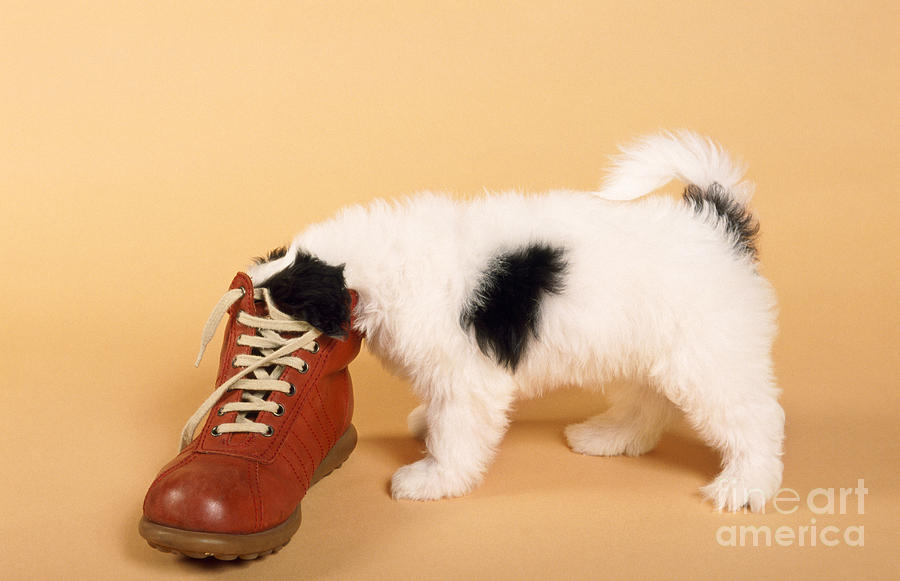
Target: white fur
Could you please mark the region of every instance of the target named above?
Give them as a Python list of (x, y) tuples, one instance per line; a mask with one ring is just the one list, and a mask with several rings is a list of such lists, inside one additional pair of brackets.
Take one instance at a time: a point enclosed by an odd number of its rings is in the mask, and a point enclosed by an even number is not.
[[(509, 192), (465, 202), (427, 193), (393, 204), (380, 201), (347, 209), (329, 221), (311, 226), (294, 240), (285, 257), (249, 270), (256, 284), (289, 265), (300, 248), (331, 264), (346, 264), (346, 283), (360, 294), (353, 324), (366, 335), (369, 348), (395, 371), (408, 378), (424, 403), (410, 418), (411, 428), (426, 440), (428, 456), (397, 471), (391, 482), (395, 498), (432, 499), (465, 494), (480, 482), (507, 427), (509, 410), (516, 398), (536, 396), (556, 386), (577, 384), (594, 389), (613, 378), (625, 376), (642, 381), (643, 385), (615, 395), (610, 411), (565, 430), (574, 451), (593, 455), (640, 454), (652, 450), (678, 408), (703, 438), (722, 453), (723, 472), (703, 491), (717, 508), (759, 510), (781, 484), (784, 417), (772, 372), (770, 350), (776, 330), (774, 293), (748, 256), (737, 253), (712, 213), (697, 215), (685, 203), (662, 196), (621, 203), (600, 198), (635, 199), (676, 176), (704, 186), (716, 181), (746, 198), (750, 190), (738, 168), (716, 144), (689, 132), (651, 136), (624, 150), (600, 195), (559, 190), (534, 197)], [(472, 335), (461, 328), (460, 313), (494, 255), (537, 241), (565, 248), (567, 265), (563, 292), (543, 298), (537, 334), (514, 373), (481, 352)]]
[(612, 167), (602, 184), (598, 195), (609, 200), (631, 200), (649, 193), (675, 178), (687, 183), (697, 185), (704, 189), (716, 182), (729, 191), (738, 202), (746, 205), (753, 193), (753, 184), (743, 181), (744, 166), (736, 162), (714, 141), (689, 131), (682, 130), (673, 133), (665, 132), (640, 138), (628, 147), (621, 148), (621, 154), (612, 158)]

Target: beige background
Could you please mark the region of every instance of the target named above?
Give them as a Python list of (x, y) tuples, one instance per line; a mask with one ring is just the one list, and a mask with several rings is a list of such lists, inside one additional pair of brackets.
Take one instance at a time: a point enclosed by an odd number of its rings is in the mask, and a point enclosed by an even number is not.
[[(220, 577), (357, 579), (780, 578), (897, 578), (898, 475), (898, 201), (900, 14), (897, 2), (541, 2), (535, 3), (215, 2), (6, 2), (0, 10), (0, 156), (3, 436), (0, 440), (0, 576), (8, 579)], [(762, 221), (761, 263), (780, 294), (781, 330), (775, 354), (788, 420), (785, 483), (804, 497), (816, 487), (852, 487), (862, 477), (869, 490), (863, 514), (815, 515), (805, 506), (792, 515), (720, 515), (700, 500), (696, 490), (716, 472), (718, 458), (686, 429), (678, 429), (645, 458), (588, 459), (569, 452), (562, 438), (562, 426), (603, 408), (604, 400), (569, 391), (523, 405), (483, 486), (466, 498), (430, 503), (397, 503), (388, 498), (387, 481), (395, 468), (418, 457), (420, 446), (404, 434), (405, 415), (415, 404), (404, 386), (365, 354), (354, 363), (361, 444), (347, 464), (308, 495), (302, 529), (281, 553), (252, 563), (199, 563), (152, 551), (136, 534), (142, 496), (157, 469), (174, 453), (181, 425), (212, 387), (215, 357), (192, 369), (202, 323), (237, 269), (302, 228), (349, 203), (434, 188), (469, 196), (488, 189), (593, 188), (616, 144), (647, 131), (685, 126), (714, 136), (745, 159), (758, 186), (755, 207)], [(813, 517), (819, 526), (863, 526), (865, 547), (720, 547), (715, 532), (724, 525), (809, 526)]]

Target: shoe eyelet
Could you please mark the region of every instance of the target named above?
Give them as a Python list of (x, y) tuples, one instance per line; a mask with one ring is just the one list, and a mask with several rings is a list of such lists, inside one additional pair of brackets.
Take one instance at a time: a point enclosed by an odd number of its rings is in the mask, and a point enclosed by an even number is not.
[(224, 408), (220, 407), (217, 412), (218, 417), (219, 416), (223, 416), (226, 412), (224, 410)]
[(272, 412), (274, 416), (279, 417), (283, 415), (285, 411), (285, 409), (283, 405), (279, 404), (278, 409), (274, 412)]
[(267, 430), (262, 435), (266, 437), (271, 437), (274, 433), (274, 429), (271, 425), (267, 425)]
[(314, 354), (318, 353), (320, 347), (318, 342), (313, 342), (311, 353)]
[(221, 434), (218, 430), (218, 426), (216, 426), (212, 428), (211, 433), (212, 436), (217, 437), (221, 435)]
[(237, 357), (234, 357), (231, 362), (231, 366), (232, 368), (236, 368), (237, 367), (236, 362)]
[(308, 372), (309, 371), (309, 367), (308, 363), (304, 362), (304, 364), (301, 370), (300, 371), (301, 374), (304, 374)]
[(292, 385), (291, 384), (287, 394), (288, 397), (295, 395), (296, 391), (295, 387)]

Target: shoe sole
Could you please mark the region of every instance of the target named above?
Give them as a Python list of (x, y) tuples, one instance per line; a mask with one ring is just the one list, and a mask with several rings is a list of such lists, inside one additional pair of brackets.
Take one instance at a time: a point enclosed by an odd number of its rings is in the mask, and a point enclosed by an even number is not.
[[(216, 559), (228, 561), (237, 559), (250, 560), (276, 552), (285, 546), (301, 525), (301, 511), (299, 503), (293, 513), (282, 523), (259, 533), (239, 534), (213, 533), (187, 530), (164, 526), (150, 521), (143, 517), (139, 524), (139, 533), (152, 547), (163, 552), (179, 554), (192, 558), (201, 559), (211, 557)], [(341, 466), (355, 448), (357, 441), (357, 432), (352, 423), (331, 449), (315, 471), (311, 480), (310, 487)]]

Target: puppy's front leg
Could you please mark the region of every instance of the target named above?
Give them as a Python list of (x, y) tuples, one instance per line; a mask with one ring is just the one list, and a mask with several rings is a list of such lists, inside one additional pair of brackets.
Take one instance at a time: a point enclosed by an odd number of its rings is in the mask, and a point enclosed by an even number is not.
[(398, 469), (392, 479), (392, 496), (397, 499), (429, 500), (464, 495), (479, 484), (508, 425), (508, 411), (512, 401), (513, 385), (507, 377), (489, 386), (483, 385), (437, 394), (425, 404), (427, 429), (426, 442), (428, 453), (424, 459)]

